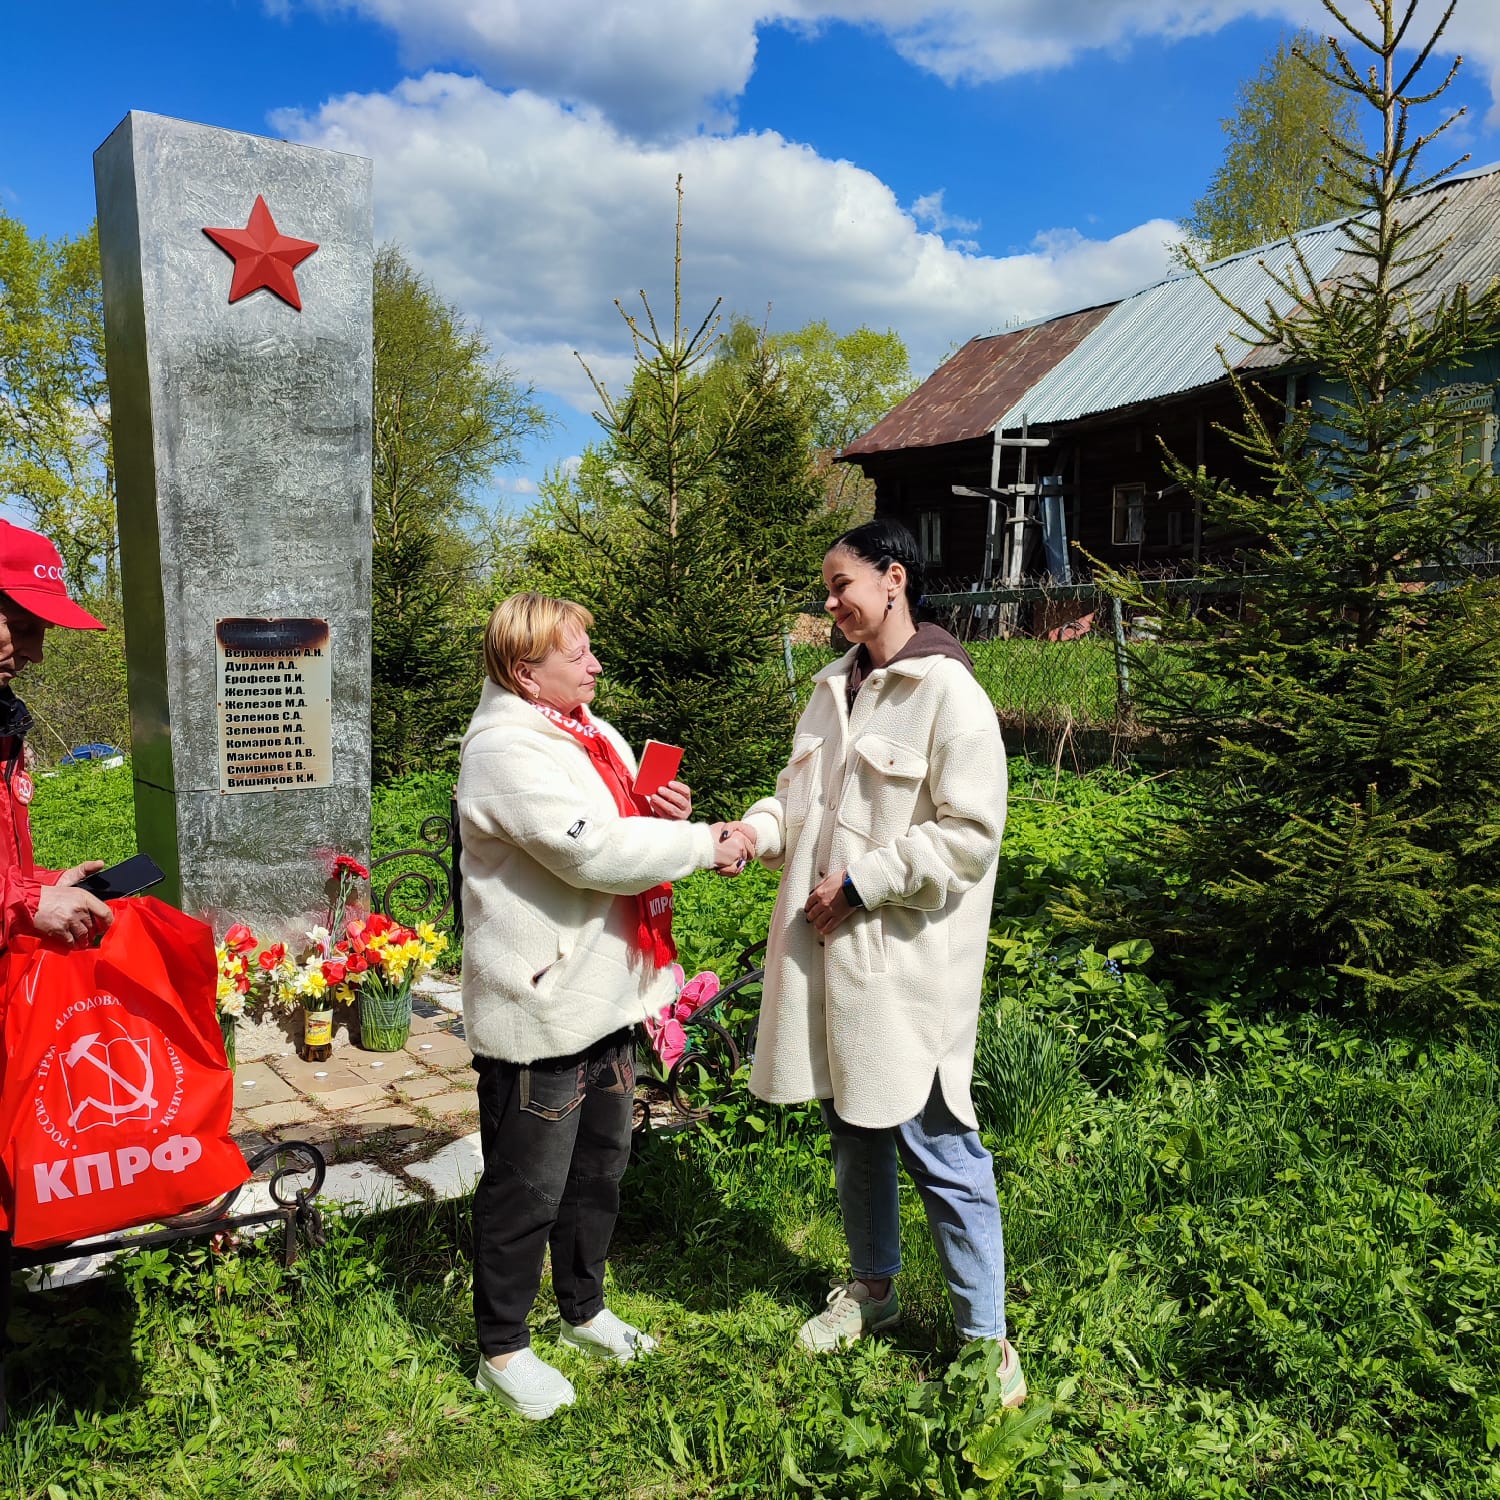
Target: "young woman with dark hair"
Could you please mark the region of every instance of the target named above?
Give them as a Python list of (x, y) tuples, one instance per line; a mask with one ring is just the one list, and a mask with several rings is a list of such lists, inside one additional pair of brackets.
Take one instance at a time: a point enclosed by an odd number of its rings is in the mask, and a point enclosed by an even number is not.
[(774, 794), (752, 806), (741, 825), (754, 834), (758, 858), (784, 873), (769, 933), (763, 1008), (750, 1088), (771, 1103), (819, 1100), (830, 1129), (837, 1187), (852, 1260), (852, 1278), (836, 1284), (825, 1310), (805, 1323), (798, 1337), (812, 1351), (830, 1350), (895, 1323), (900, 1313), (895, 1281), (901, 1265), (896, 1163), (903, 1162), (923, 1199), (961, 1338), (1000, 1341), (1005, 1403), (1018, 1405), (1027, 1394), (1019, 1362), (1005, 1336), (1003, 1239), (993, 1165), (980, 1140), (970, 1094), (981, 985), (1006, 801), (1006, 761), (996, 716), (963, 648), (946, 630), (915, 621), (922, 585), (919, 547), (907, 529), (886, 519), (847, 531), (825, 556), (826, 608), (853, 648), (819, 675)]

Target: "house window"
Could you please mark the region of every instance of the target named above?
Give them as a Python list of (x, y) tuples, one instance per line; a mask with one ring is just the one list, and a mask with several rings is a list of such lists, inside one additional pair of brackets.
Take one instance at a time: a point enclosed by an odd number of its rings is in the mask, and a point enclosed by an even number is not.
[[(1466, 479), (1494, 473), (1497, 426), (1495, 406), (1495, 387), (1465, 383), (1437, 393), (1445, 406), (1445, 417), (1434, 424), (1432, 439), (1434, 456), (1445, 464), (1452, 463)], [(1494, 547), (1471, 547), (1460, 549), (1460, 557), (1469, 562), (1495, 561)]]
[(1144, 514), (1145, 486), (1141, 484), (1115, 485), (1113, 493), (1112, 543), (1117, 546), (1133, 546), (1141, 544), (1144, 538)]
[(941, 512), (928, 510), (919, 513), (919, 542), (924, 561), (929, 564), (941, 563)]
[(1183, 528), (1183, 514), (1180, 510), (1167, 513), (1166, 520), (1166, 538), (1168, 546), (1174, 548), (1182, 546)]
[(1452, 451), (1467, 478), (1493, 470), (1496, 423), (1492, 397), (1487, 392), (1481, 401), (1467, 400), (1459, 405), (1450, 436)]

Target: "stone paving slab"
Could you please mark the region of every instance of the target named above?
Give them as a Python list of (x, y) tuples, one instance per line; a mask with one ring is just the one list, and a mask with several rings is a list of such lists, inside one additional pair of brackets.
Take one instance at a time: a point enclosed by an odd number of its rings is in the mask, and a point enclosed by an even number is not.
[(352, 1110), (388, 1098), (389, 1091), (381, 1084), (355, 1083), (357, 1084), (315, 1096), (324, 1109), (332, 1111)]
[(420, 1101), (419, 1107), (429, 1114), (439, 1118), (449, 1118), (459, 1115), (478, 1112), (477, 1093), (471, 1090), (457, 1090), (447, 1093), (431, 1096)]
[(460, 1038), (441, 1032), (435, 1031), (427, 1034), (415, 1034), (407, 1041), (405, 1050), (420, 1061), (432, 1066), (456, 1066), (459, 1061), (468, 1062), (472, 1055), (466, 1042)]
[(413, 1059), (403, 1048), (392, 1052), (368, 1052), (352, 1049), (349, 1053), (339, 1059), (340, 1065), (353, 1071), (360, 1076), (362, 1081), (388, 1083), (412, 1067)]
[(335, 1092), (340, 1089), (362, 1086), (368, 1082), (368, 1078), (332, 1059), (322, 1064), (306, 1064), (299, 1059), (289, 1060), (277, 1060), (273, 1065), (278, 1073), (302, 1095), (311, 1097)]
[(300, 1095), (288, 1100), (255, 1107), (242, 1112), (247, 1120), (257, 1127), (274, 1127), (309, 1123), (320, 1118), (317, 1109)]
[(236, 1108), (244, 1109), (252, 1106), (284, 1102), (301, 1097), (297, 1090), (263, 1061), (244, 1064), (236, 1069), (234, 1102)]
[(437, 1199), (445, 1199), (460, 1196), (472, 1190), (482, 1174), (483, 1167), (479, 1133), (475, 1132), (450, 1143), (428, 1159), (405, 1168), (406, 1175), (426, 1182)]
[(420, 1100), (426, 1097), (450, 1091), (451, 1086), (450, 1081), (443, 1075), (428, 1072), (424, 1070), (396, 1080), (393, 1087), (397, 1095), (408, 1100)]
[(333, 1165), (328, 1169), (320, 1200), (332, 1204), (351, 1205), (366, 1209), (389, 1208), (420, 1201), (422, 1196), (391, 1173), (371, 1163), (357, 1161)]
[(351, 1112), (348, 1117), (350, 1124), (365, 1132), (392, 1129), (398, 1127), (414, 1127), (418, 1125), (418, 1117), (412, 1110), (398, 1104), (384, 1103)]

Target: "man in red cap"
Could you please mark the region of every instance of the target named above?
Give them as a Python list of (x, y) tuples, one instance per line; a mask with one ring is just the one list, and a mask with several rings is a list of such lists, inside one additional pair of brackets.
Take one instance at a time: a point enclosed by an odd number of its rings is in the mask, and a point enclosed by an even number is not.
[(35, 932), (75, 942), (85, 941), (113, 920), (109, 908), (77, 883), (104, 866), (102, 861), (88, 861), (62, 872), (39, 870), (34, 863), (28, 810), (33, 794), (32, 780), (24, 767), (25, 736), (34, 721), (12, 690), (12, 681), (28, 664), (43, 661), (43, 640), (47, 628), (104, 629), (104, 625), (67, 596), (60, 553), (45, 536), (0, 520), (0, 948), (17, 932)]

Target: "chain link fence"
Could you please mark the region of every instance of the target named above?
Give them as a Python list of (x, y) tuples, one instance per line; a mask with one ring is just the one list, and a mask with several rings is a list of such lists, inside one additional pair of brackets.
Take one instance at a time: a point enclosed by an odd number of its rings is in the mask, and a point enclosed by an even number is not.
[[(1127, 605), (1092, 581), (1064, 584), (1042, 577), (1007, 588), (981, 590), (973, 584), (939, 579), (929, 589), (925, 603), (931, 615), (966, 645), (1012, 748), (1080, 763), (1111, 761), (1139, 752), (1145, 742), (1131, 712), (1131, 658), (1151, 649), (1158, 625), (1154, 615)], [(1168, 586), (1175, 592), (1203, 584), (1183, 570), (1166, 567), (1137, 575), (1144, 582)], [(1225, 598), (1224, 607), (1238, 609), (1239, 598)]]
[[(1079, 766), (1150, 756), (1155, 746), (1132, 715), (1131, 672), (1145, 654), (1154, 651), (1159, 620), (1149, 610), (1124, 602), (1092, 581), (1065, 585), (1041, 578), (1008, 588), (985, 589), (957, 580), (938, 580), (923, 600), (930, 615), (966, 645), (1012, 749)], [(1166, 598), (1187, 598), (1191, 609), (1209, 602), (1219, 614), (1234, 617), (1254, 595), (1257, 576), (1202, 578), (1186, 564), (1133, 575)], [(1475, 576), (1500, 579), (1500, 562), (1482, 561), (1455, 568), (1413, 568), (1403, 577), (1402, 587), (1433, 588)], [(810, 676), (836, 654), (832, 647), (812, 643), (805, 628), (802, 643), (795, 648), (795, 666), (804, 702)]]

